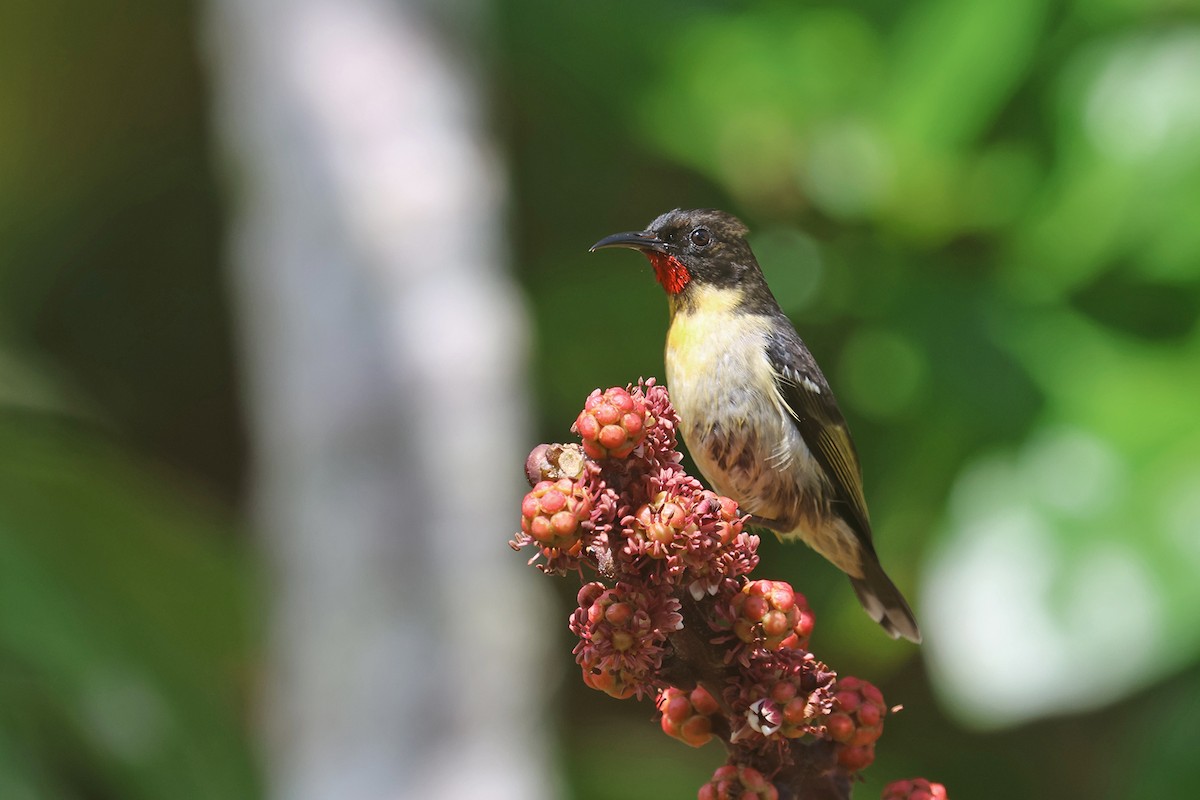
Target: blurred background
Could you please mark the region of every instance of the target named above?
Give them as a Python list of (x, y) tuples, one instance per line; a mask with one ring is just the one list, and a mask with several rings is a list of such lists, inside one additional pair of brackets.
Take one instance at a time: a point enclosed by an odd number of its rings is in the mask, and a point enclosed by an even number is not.
[(537, 442), (563, 440), (590, 389), (661, 375), (666, 302), (639, 258), (588, 256), (590, 243), (676, 207), (718, 206), (742, 216), (774, 291), (825, 368), (858, 440), (882, 562), (914, 603), (927, 643), (891, 643), (861, 612), (841, 575), (805, 550), (763, 539), (763, 576), (791, 580), (817, 610), (814, 650), (837, 670), (879, 683), (895, 714), (856, 797), (873, 798), (891, 780), (920, 774), (946, 783), (955, 798), (1151, 798), (1200, 796), (1200, 421), (1200, 8), (1189, 0), (940, 0), (816, 3), (284, 0), (9, 0), (0, 6), (0, 798), (690, 797), (724, 757), (717, 745), (694, 751), (660, 734), (651, 707), (591, 693), (577, 678), (565, 622), (577, 587), (539, 576), (505, 545), (518, 524), (524, 454)]

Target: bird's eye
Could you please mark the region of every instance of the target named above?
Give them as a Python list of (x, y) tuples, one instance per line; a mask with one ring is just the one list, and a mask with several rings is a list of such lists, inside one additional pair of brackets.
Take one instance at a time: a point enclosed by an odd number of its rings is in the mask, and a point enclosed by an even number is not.
[(712, 236), (709, 230), (703, 227), (698, 227), (691, 232), (689, 238), (692, 244), (700, 249), (706, 247), (712, 242)]

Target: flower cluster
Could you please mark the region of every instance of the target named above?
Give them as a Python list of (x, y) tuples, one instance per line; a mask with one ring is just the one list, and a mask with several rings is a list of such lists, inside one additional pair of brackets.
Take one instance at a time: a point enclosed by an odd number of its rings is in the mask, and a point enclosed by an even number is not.
[(614, 387), (602, 393), (597, 389), (587, 400), (576, 421), (575, 428), (582, 440), (582, 446), (589, 457), (598, 460), (608, 458), (625, 458), (645, 439), (647, 418), (644, 398), (627, 390)]
[(888, 712), (882, 694), (878, 688), (866, 681), (853, 677), (845, 677), (838, 681), (835, 688), (834, 709), (826, 721), (829, 737), (839, 744), (838, 761), (846, 769), (852, 771), (862, 770), (874, 761), (874, 745), (882, 733), (884, 715)]
[(745, 653), (763, 649), (771, 651), (783, 648), (806, 650), (815, 622), (815, 617), (803, 595), (794, 591), (788, 583), (781, 581), (758, 580), (746, 582), (728, 603), (717, 610), (721, 613), (720, 627), (729, 629), (739, 642), (752, 647), (737, 649), (745, 661)]
[(633, 584), (620, 582), (608, 590), (599, 581), (585, 584), (578, 594), (579, 606), (571, 618), (570, 628), (581, 640), (574, 650), (586, 684), (620, 699), (642, 694), (655, 684), (655, 675), (661, 666), (667, 635), (683, 627), (678, 601), (668, 596), (647, 592)]
[(536, 551), (532, 559), (544, 571), (558, 575), (587, 568), (613, 583), (625, 580), (641, 585), (649, 592), (671, 597), (682, 587), (694, 598), (716, 594), (722, 583), (749, 573), (757, 564), (758, 537), (743, 530), (744, 520), (733, 501), (706, 490), (681, 467), (676, 434), (678, 420), (665, 389), (651, 380), (637, 386), (594, 391), (574, 424), (583, 445), (540, 445), (527, 460), (527, 474), (534, 486), (522, 505), (522, 530), (512, 541), (514, 548), (532, 546)]
[(820, 735), (824, 733), (824, 721), (833, 708), (834, 698), (831, 690), (835, 674), (808, 652), (800, 649), (782, 648), (776, 651), (761, 654), (751, 660), (749, 668), (744, 670), (731, 704), (740, 717), (731, 740), (745, 746), (755, 746), (781, 738), (794, 739), (809, 734)]
[(748, 766), (728, 764), (717, 769), (710, 781), (702, 786), (698, 794), (698, 800), (777, 800), (779, 793), (773, 784), (758, 770)]
[(539, 481), (525, 498), (522, 504), (522, 531), (541, 545), (552, 550), (576, 550), (582, 533), (581, 523), (589, 519), (591, 511), (591, 499), (582, 485), (564, 478), (557, 481)]
[(669, 687), (661, 692), (656, 704), (662, 715), (661, 726), (665, 733), (693, 747), (701, 747), (713, 738), (713, 718), (721, 708), (704, 687), (697, 686), (690, 691)]
[[(746, 518), (733, 500), (707, 490), (683, 469), (677, 439), (678, 419), (665, 389), (650, 381), (591, 393), (574, 424), (582, 443), (539, 445), (527, 459), (526, 470), (532, 489), (523, 499), (521, 530), (509, 544), (534, 551), (529, 563), (550, 574), (578, 573), (584, 581), (568, 626), (579, 639), (573, 651), (587, 686), (619, 698), (655, 696), (664, 732), (696, 748), (718, 736), (726, 743), (730, 758), (700, 790), (699, 798), (766, 799), (807, 794), (812, 781), (825, 781), (823, 792), (848, 797), (851, 775), (871, 763), (886, 711), (880, 691), (862, 680), (838, 677), (807, 650), (815, 618), (804, 596), (782, 581), (749, 579), (758, 562), (758, 538), (745, 529)], [(895, 798), (923, 799), (915, 782)]]
[(931, 782), (923, 778), (913, 778), (915, 779), (896, 781), (886, 786), (881, 800), (947, 800), (948, 796), (945, 787), (941, 784)]

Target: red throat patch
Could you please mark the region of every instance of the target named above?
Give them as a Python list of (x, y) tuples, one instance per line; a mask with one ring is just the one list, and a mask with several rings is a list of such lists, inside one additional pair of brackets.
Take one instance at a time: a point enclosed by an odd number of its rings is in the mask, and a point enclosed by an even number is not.
[(646, 255), (654, 268), (657, 280), (669, 294), (674, 295), (679, 294), (690, 280), (692, 276), (686, 267), (674, 256), (653, 251), (644, 251)]

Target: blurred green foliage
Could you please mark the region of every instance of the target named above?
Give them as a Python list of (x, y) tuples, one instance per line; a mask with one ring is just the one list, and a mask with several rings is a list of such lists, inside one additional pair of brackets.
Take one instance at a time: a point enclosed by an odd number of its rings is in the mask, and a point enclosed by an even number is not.
[(229, 519), (199, 498), (190, 497), (110, 443), (68, 423), (13, 411), (0, 418), (0, 606), (0, 796), (11, 798), (102, 796), (133, 798), (223, 798), (248, 796), (256, 783), (239, 713), (251, 668), (246, 653), (247, 566), (228, 543)]
[[(497, 0), (491, 10), (492, 112), (510, 158), (515, 261), (537, 329), (533, 392), (540, 404), (538, 440), (561, 440), (589, 390), (661, 373), (666, 307), (646, 265), (584, 252), (600, 235), (639, 226), (672, 206), (721, 206), (744, 217), (769, 280), (831, 378), (857, 437), (884, 563), (916, 601), (930, 640), (921, 650), (886, 641), (857, 608), (842, 578), (800, 549), (763, 540), (764, 570), (798, 584), (819, 613), (814, 647), (835, 666), (878, 682), (906, 711), (893, 717), (859, 797), (874, 797), (889, 779), (919, 774), (946, 781), (956, 797), (1150, 798), (1200, 796), (1200, 768), (1189, 739), (1200, 703), (1200, 330), (1200, 9), (1187, 0), (934, 0), (854, 3)], [(197, 45), (197, 5), (181, 0), (132, 0), (114, 7), (68, 0), (0, 4), (0, 798), (252, 797), (260, 793), (248, 704), (260, 651), (256, 571), (242, 529), (244, 448), (220, 259), (225, 209), (215, 189), (209, 105)], [(656, 733), (649, 709), (591, 694), (570, 675), (558, 694), (561, 751), (575, 798), (688, 798), (722, 758), (714, 747), (692, 752)]]
[(244, 469), (229, 327), (220, 261), (222, 229), (208, 138), (209, 120), (192, 3), (143, 0), (113, 4), (17, 0), (0, 4), (0, 797), (13, 800), (84, 798), (248, 798), (259, 794), (247, 709), (255, 678), (255, 580), (235, 508)]

